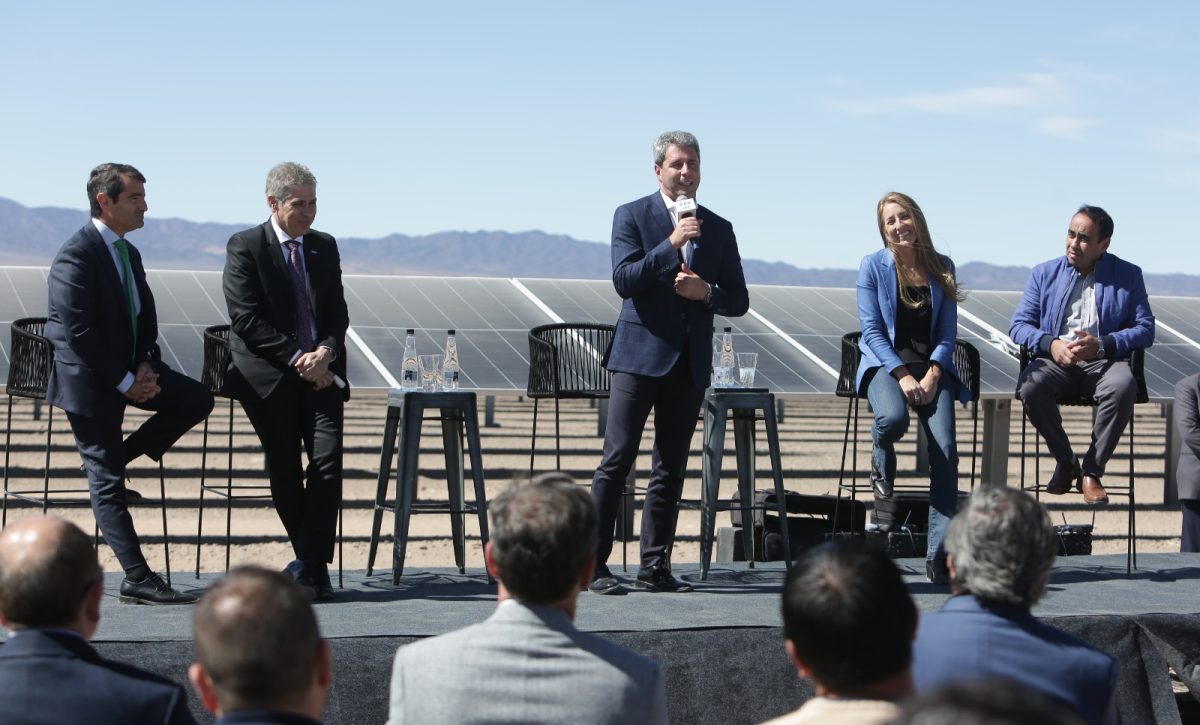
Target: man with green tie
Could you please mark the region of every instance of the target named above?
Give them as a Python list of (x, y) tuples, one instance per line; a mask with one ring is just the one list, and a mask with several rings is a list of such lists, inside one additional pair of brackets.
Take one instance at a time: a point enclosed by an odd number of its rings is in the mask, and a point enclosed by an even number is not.
[[(89, 483), (91, 503), (98, 526), (126, 573), (119, 592), (122, 601), (152, 604), (183, 604), (195, 602), (195, 596), (174, 590), (146, 564), (128, 509), (125, 470), (128, 463), (144, 454), (156, 461), (189, 429), (207, 416), (213, 406), (213, 397), (202, 384), (171, 369), (160, 359), (155, 305), (138, 250), (124, 238), (143, 226), (146, 210), (145, 177), (132, 165), (105, 163), (92, 170), (87, 186), (92, 219), (63, 244), (52, 264), (49, 276), (48, 319), (44, 334), (54, 346), (54, 362), (47, 389), (47, 401), (67, 412)], [(127, 404), (155, 413), (123, 440), (122, 421)]]

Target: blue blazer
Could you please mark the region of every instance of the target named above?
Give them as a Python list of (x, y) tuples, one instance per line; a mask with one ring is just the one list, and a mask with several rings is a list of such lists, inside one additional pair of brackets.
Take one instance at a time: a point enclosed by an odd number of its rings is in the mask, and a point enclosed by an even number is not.
[(1114, 713), (1118, 668), (1114, 658), (1093, 648), (1075, 637), (1039, 620), (1029, 612), (1012, 606), (986, 603), (969, 594), (951, 597), (939, 611), (922, 614), (913, 648), (913, 677), (917, 692), (923, 692), (944, 683), (1002, 677), (1044, 693), (1071, 707), (1089, 723), (1106, 723)]
[[(1155, 320), (1151, 311), (1141, 268), (1106, 252), (1095, 264), (1095, 293), (1100, 335), (1104, 342), (1106, 355), (1109, 359), (1124, 359), (1129, 357), (1132, 350), (1151, 347), (1155, 334)], [(1014, 342), (1046, 355), (1064, 320), (1067, 300), (1074, 285), (1074, 271), (1064, 255), (1036, 266), (1013, 316), (1009, 334)]]
[(744, 315), (749, 308), (749, 299), (732, 224), (702, 205), (696, 212), (702, 224), (701, 236), (695, 244), (691, 270), (713, 286), (712, 309), (700, 302), (687, 300), (674, 293), (674, 280), (681, 267), (680, 252), (672, 247), (668, 239), (674, 228), (661, 193), (657, 190), (650, 195), (619, 207), (614, 214), (611, 249), (614, 287), (623, 300), (612, 345), (605, 364), (610, 371), (657, 377), (666, 375), (676, 363), (687, 341), (691, 372), (696, 388), (707, 388), (710, 380), (712, 348), (713, 313), (731, 317)]
[(154, 723), (168, 725), (194, 724), (184, 690), (176, 683), (128, 664), (104, 659), (81, 637), (70, 633), (48, 630), (26, 629), (15, 633), (0, 649), (0, 681), (4, 686), (4, 695), (0, 699), (0, 722), (8, 724), (68, 722), (115, 723)]
[[(856, 387), (861, 393), (863, 377), (872, 368), (883, 367), (888, 374), (904, 364), (895, 349), (897, 303), (897, 279), (894, 257), (889, 248), (885, 247), (863, 258), (857, 278), (857, 303), (862, 335), (859, 344), (861, 354), (856, 376)], [(931, 279), (930, 285), (932, 313), (930, 362), (935, 362), (958, 383), (956, 397), (964, 404), (970, 401), (970, 387), (961, 384), (961, 379), (954, 365), (953, 356), (957, 330), (957, 301), (947, 298), (940, 284)], [(941, 255), (942, 261), (953, 275), (954, 267), (951, 258)]]
[(147, 283), (140, 252), (129, 244), (130, 262), (141, 305), (138, 321), (137, 347), (135, 351), (127, 296), (108, 247), (90, 220), (64, 244), (51, 264), (48, 286), (48, 319), (44, 334), (54, 347), (54, 362), (47, 390), (48, 402), (70, 413), (92, 417), (116, 415), (124, 411), (127, 400), (116, 388), (127, 373), (134, 372), (141, 361), (158, 362), (156, 309), (153, 295)]

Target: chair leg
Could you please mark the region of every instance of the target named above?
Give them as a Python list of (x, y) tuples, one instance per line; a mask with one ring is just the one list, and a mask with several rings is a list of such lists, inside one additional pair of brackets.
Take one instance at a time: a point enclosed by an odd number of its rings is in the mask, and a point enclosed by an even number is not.
[(203, 428), (202, 447), (202, 455), (200, 477), (196, 546), (195, 569), (195, 578), (199, 579), (200, 575), (202, 530), (206, 476), (207, 448), (209, 425), (209, 416), (205, 417)]
[(165, 472), (163, 463), (161, 457), (158, 463), (160, 480), (161, 512), (163, 536), (163, 542), (165, 565), (166, 580), (169, 587), (171, 584), (171, 571), (169, 555), (169, 537), (167, 517), (167, 501), (165, 489)]
[(6, 525), (7, 511), (7, 502), (9, 487), (9, 471), (11, 446), (12, 414), (12, 396), (9, 394), (7, 406), (6, 438), (4, 468), (4, 489), (0, 506), (0, 529)]
[(534, 474), (534, 463), (536, 451), (537, 420), (539, 399), (533, 398), (534, 410), (531, 434), (530, 467), (530, 479)]
[(50, 463), (51, 441), (51, 437), (53, 425), (53, 406), (47, 405), (48, 410), (47, 419), (47, 427), (44, 460), (43, 504), (42, 509), (43, 515), (47, 512), (49, 493)]
[(1132, 415), (1129, 423), (1129, 444), (1130, 448), (1129, 455), (1129, 494), (1127, 556), (1127, 575), (1131, 574), (1133, 569), (1137, 569), (1136, 554), (1136, 508), (1134, 458), (1134, 417)]
[(972, 414), (973, 426), (972, 437), (972, 450), (971, 454), (972, 462), (971, 467), (970, 490), (974, 492), (976, 478), (978, 451), (978, 400), (972, 402)]
[(559, 399), (556, 395), (555, 400), (555, 433), (556, 455), (556, 470), (561, 470), (561, 449), (560, 426), (560, 414)]
[[(831, 533), (836, 534), (837, 528), (837, 521), (839, 520), (842, 495), (844, 488), (844, 481), (846, 469), (846, 459), (847, 453), (850, 443), (850, 429), (852, 412), (856, 398), (851, 398), (848, 402), (844, 430), (843, 446), (842, 450), (838, 484), (837, 500), (835, 502), (835, 508)], [(853, 500), (850, 505), (853, 512)], [(857, 426), (855, 429), (855, 435), (857, 435)]]

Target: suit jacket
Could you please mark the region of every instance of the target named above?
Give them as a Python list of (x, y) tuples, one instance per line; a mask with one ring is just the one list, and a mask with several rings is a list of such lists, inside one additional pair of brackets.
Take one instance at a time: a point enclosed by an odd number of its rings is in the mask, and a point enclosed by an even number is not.
[(560, 608), (527, 605), (511, 600), (500, 606), (486, 621), (448, 634), (427, 639), (399, 648), (394, 661), (389, 724), (404, 723), (612, 723), (666, 723), (666, 703), (663, 679), (656, 663), (597, 635), (580, 632)]
[(54, 363), (47, 387), (47, 401), (71, 413), (93, 417), (116, 415), (123, 411), (127, 400), (115, 387), (143, 361), (158, 362), (156, 309), (153, 295), (147, 284), (141, 255), (133, 245), (129, 245), (130, 262), (141, 305), (135, 350), (128, 299), (110, 251), (96, 227), (89, 221), (61, 247), (50, 268), (48, 290), (48, 319), (44, 334), (54, 347)]
[(1030, 612), (1013, 607), (983, 602), (970, 594), (950, 597), (941, 610), (922, 614), (913, 651), (913, 676), (917, 691), (922, 692), (944, 683), (1002, 677), (1044, 693), (1074, 709), (1089, 723), (1115, 722), (1115, 700), (1118, 669), (1114, 659), (1070, 635), (1038, 620)]
[[(888, 374), (904, 364), (895, 349), (897, 305), (897, 278), (894, 255), (885, 247), (863, 258), (857, 278), (857, 303), (861, 329), (859, 347), (861, 354), (856, 376), (856, 389), (861, 390), (863, 378), (869, 370), (882, 366)], [(959, 383), (956, 397), (965, 404), (971, 399), (969, 387), (961, 384), (960, 376), (954, 365), (954, 350), (957, 331), (957, 300), (947, 298), (941, 285), (931, 279), (931, 342), (930, 361), (937, 363)], [(949, 257), (941, 255), (942, 263), (953, 273), (955, 267)]]
[[(230, 393), (242, 400), (247, 396), (267, 397), (283, 379), (301, 381), (289, 363), (299, 348), (297, 337), (297, 315), (289, 269), (282, 246), (269, 219), (263, 224), (233, 235), (227, 245), (227, 256), (223, 276), (223, 289), (231, 325), (230, 344), (233, 362), (226, 378)], [(338, 354), (330, 369), (346, 380), (345, 336), (349, 323), (341, 276), (339, 251), (334, 237), (311, 229), (302, 239), (309, 294), (317, 332), (315, 339), (317, 345), (331, 347)], [(348, 385), (344, 396), (350, 397)]]
[[(1145, 349), (1153, 344), (1155, 332), (1155, 320), (1150, 308), (1141, 268), (1106, 252), (1095, 264), (1095, 295), (1100, 335), (1104, 342), (1106, 357), (1112, 359), (1127, 359), (1133, 349)], [(1058, 334), (1067, 313), (1067, 301), (1074, 284), (1074, 271), (1064, 255), (1035, 267), (1020, 301), (1013, 314), (1009, 335), (1018, 344), (1048, 356), (1051, 342)]]
[(124, 663), (104, 659), (81, 637), (65, 632), (30, 629), (18, 631), (0, 649), (0, 679), (5, 689), (0, 701), (0, 721), (8, 725), (26, 725), (77, 722), (105, 723), (180, 724), (194, 723), (184, 690), (174, 682)]
[(1200, 499), (1200, 374), (1193, 374), (1179, 381), (1175, 388), (1174, 420), (1180, 434), (1182, 443), (1179, 455), (1176, 476), (1179, 499)]
[(696, 241), (691, 270), (713, 286), (712, 309), (700, 302), (687, 300), (674, 293), (674, 280), (681, 267), (681, 258), (668, 239), (674, 228), (660, 191), (619, 207), (614, 214), (611, 248), (614, 286), (623, 301), (606, 366), (610, 371), (657, 377), (667, 374), (677, 362), (687, 340), (689, 344), (689, 362), (695, 386), (707, 389), (711, 371), (713, 313), (730, 317), (744, 315), (749, 308), (749, 299), (736, 240), (731, 223), (701, 205), (696, 212), (702, 223), (701, 237)]

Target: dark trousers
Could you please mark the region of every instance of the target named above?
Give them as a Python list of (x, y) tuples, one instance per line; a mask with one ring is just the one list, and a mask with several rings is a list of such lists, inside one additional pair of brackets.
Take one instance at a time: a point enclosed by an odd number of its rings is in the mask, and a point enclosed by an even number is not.
[(126, 439), (122, 440), (122, 425), (125, 409), (122, 405), (100, 417), (67, 413), (88, 478), (91, 503), (98, 527), (123, 568), (127, 571), (146, 564), (137, 534), (127, 507), (125, 477), (126, 464), (143, 454), (157, 461), (184, 433), (206, 417), (213, 407), (213, 395), (200, 383), (160, 364), (157, 368), (161, 392), (152, 399), (141, 404), (127, 403), (154, 413)]
[[(342, 441), (344, 406), (343, 391), (332, 385), (319, 391), (300, 379), (289, 376), (280, 381), (272, 393), (264, 399), (243, 399), (242, 405), (261, 442), (274, 505), (298, 560), (311, 562), (332, 562), (338, 514), (342, 496)], [(301, 448), (308, 459), (307, 470), (301, 468)]]
[(1182, 517), (1181, 552), (1200, 553), (1200, 500), (1192, 499), (1181, 499)]
[(1091, 443), (1082, 461), (1082, 472), (1102, 478), (1107, 463), (1132, 416), (1137, 394), (1136, 381), (1127, 361), (1099, 360), (1063, 368), (1049, 358), (1036, 358), (1029, 363), (1017, 383), (1028, 418), (1045, 440), (1048, 448), (1059, 465), (1070, 466), (1075, 459), (1069, 439), (1063, 429), (1058, 403), (1060, 399), (1087, 396), (1094, 397), (1097, 403)]
[(652, 455), (652, 467), (643, 508), (641, 534), (641, 570), (646, 571), (665, 565), (667, 552), (674, 540), (679, 501), (682, 489), (690, 445), (697, 423), (704, 390), (694, 386), (685, 350), (671, 371), (665, 376), (657, 378), (618, 372), (612, 376), (608, 418), (602, 460), (593, 477), (592, 493), (599, 510), (599, 534), (597, 548), (597, 566), (605, 565), (612, 549), (616, 520), (627, 477), (635, 461), (649, 412), (653, 408), (655, 433)]

